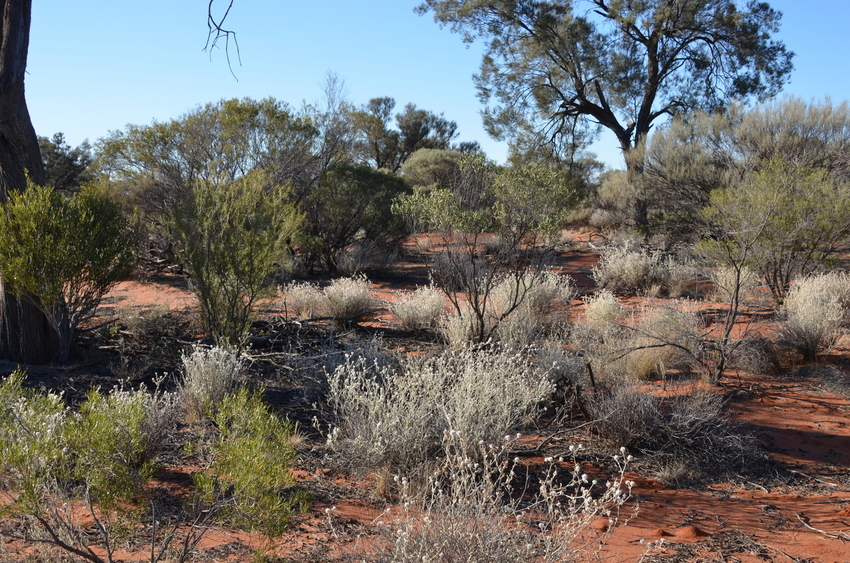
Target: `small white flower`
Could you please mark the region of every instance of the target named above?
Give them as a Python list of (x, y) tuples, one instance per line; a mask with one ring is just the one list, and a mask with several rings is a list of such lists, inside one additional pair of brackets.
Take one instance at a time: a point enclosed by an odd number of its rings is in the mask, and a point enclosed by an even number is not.
[(544, 462), (549, 463), (553, 462), (553, 457), (549, 456), (544, 458)]

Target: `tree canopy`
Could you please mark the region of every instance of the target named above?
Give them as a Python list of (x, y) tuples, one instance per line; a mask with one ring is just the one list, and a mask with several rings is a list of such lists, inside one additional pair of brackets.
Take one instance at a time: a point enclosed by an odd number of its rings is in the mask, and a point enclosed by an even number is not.
[(613, 131), (626, 155), (643, 141), (657, 119), (697, 108), (712, 110), (735, 98), (774, 96), (788, 79), (793, 53), (771, 35), (779, 30), (781, 14), (764, 2), (752, 0), (743, 5), (729, 0), (425, 0), (417, 9), (421, 13), (433, 11), (435, 20), (461, 34), (468, 43), (480, 37), (488, 42), (479, 73), (475, 78), (483, 102), (490, 104), (485, 111), (485, 121), (492, 135), (510, 139), (516, 130), (515, 123), (527, 124), (530, 119), (545, 123), (550, 142), (574, 134), (575, 122), (594, 123)]

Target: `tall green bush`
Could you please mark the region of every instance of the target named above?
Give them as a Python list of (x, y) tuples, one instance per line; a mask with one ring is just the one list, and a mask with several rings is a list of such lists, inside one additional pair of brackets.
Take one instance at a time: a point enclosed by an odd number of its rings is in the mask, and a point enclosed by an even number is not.
[(43, 312), (58, 336), (59, 344), (57, 358), (62, 364), (68, 360), (75, 330), (79, 324), (93, 315), (104, 294), (130, 272), (135, 262), (136, 236), (117, 203), (93, 190), (84, 190), (78, 194), (67, 196), (56, 193), (52, 187), (42, 187), (29, 182), (26, 191), (11, 194), (0, 213), (0, 271), (7, 286), (11, 291), (30, 300)]
[(287, 248), (301, 227), (302, 217), (290, 201), (288, 189), (268, 184), (266, 177), (260, 173), (249, 173), (237, 180), (199, 181), (172, 207), (169, 222), (170, 232), (176, 243), (177, 256), (189, 275), (191, 286), (199, 300), (204, 327), (219, 345), (241, 346), (253, 319), (253, 307), (258, 299), (275, 294), (267, 279), (274, 273), (291, 267)]

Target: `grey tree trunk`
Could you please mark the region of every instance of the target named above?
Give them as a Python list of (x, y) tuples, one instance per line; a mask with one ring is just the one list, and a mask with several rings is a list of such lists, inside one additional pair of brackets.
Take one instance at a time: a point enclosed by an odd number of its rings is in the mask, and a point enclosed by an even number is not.
[[(0, 0), (1, 17), (0, 28), (0, 201), (5, 202), (10, 192), (26, 189), (26, 174), (36, 183), (43, 184), (45, 180), (45, 173), (35, 131), (32, 125), (25, 99), (24, 84), (30, 28), (32, 0)], [(29, 363), (46, 363), (52, 361), (58, 345), (57, 337), (44, 316), (37, 308), (25, 299), (15, 297), (6, 291), (5, 285), (0, 279), (0, 358)]]

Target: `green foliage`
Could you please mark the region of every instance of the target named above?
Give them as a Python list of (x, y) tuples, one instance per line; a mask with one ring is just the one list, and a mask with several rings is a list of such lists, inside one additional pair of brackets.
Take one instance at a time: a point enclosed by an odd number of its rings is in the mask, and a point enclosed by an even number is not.
[(835, 251), (837, 245), (850, 234), (850, 187), (830, 178), (826, 169), (795, 165), (786, 161), (772, 159), (763, 163), (762, 168), (754, 173), (751, 180), (738, 187), (720, 188), (710, 193), (711, 204), (702, 214), (714, 227), (714, 236), (701, 242), (699, 248), (717, 263), (740, 262), (751, 267), (760, 274), (776, 299), (781, 302), (794, 278), (808, 275), (827, 262)]
[(241, 346), (253, 317), (253, 307), (258, 298), (275, 294), (268, 282), (269, 276), (289, 266), (286, 250), (301, 227), (303, 219), (289, 199), (290, 191), (270, 184), (264, 174), (249, 173), (233, 181), (227, 179), (196, 181), (191, 188), (170, 210), (169, 227), (175, 241), (178, 257), (190, 276), (191, 286), (199, 299), (204, 327), (219, 345)]
[(394, 173), (398, 172), (411, 154), (422, 148), (441, 149), (448, 149), (451, 141), (456, 135), (456, 123), (426, 110), (419, 109), (413, 104), (406, 105), (403, 112), (395, 116), (398, 129), (390, 129), (390, 122), (396, 101), (388, 97), (371, 99), (361, 110), (352, 112), (351, 119), (360, 134), (367, 160), (373, 162), (376, 169), (386, 169)]
[(63, 133), (56, 133), (52, 138), (38, 137), (38, 141), (46, 173), (46, 185), (52, 186), (61, 191), (75, 191), (88, 182), (93, 179), (89, 168), (93, 161), (90, 146), (86, 140), (76, 148), (71, 148), (66, 142)]
[(261, 395), (242, 388), (237, 393), (225, 396), (213, 418), (219, 433), (210, 446), (213, 461), (205, 471), (195, 477), (195, 483), (204, 499), (210, 503), (225, 502), (221, 516), (231, 523), (261, 532), (270, 537), (280, 536), (286, 529), (291, 516), (304, 507), (304, 496), (291, 490), (295, 483), (292, 468), (298, 455), (291, 443), (292, 427), (269, 410), (262, 400)]
[(148, 417), (147, 406), (149, 399), (145, 392), (134, 392), (115, 389), (108, 396), (97, 390), (89, 391), (86, 402), (80, 406), (80, 415), (71, 419), (68, 429), (67, 447), (73, 454), (73, 477), (76, 481), (85, 482), (88, 492), (98, 504), (106, 508), (114, 508), (119, 501), (129, 499), (154, 472), (151, 447), (145, 430)]
[(410, 189), (402, 179), (392, 174), (360, 165), (341, 164), (335, 166), (322, 175), (317, 186), (304, 201), (302, 205), (306, 212), (308, 221), (306, 228), (308, 237), (314, 241), (307, 249), (307, 262), (311, 265), (319, 256), (330, 271), (336, 271), (340, 254), (357, 241), (362, 239), (386, 247), (399, 240), (406, 232), (403, 220), (392, 213), (392, 203), (398, 195), (409, 193)]
[(135, 262), (136, 237), (127, 220), (122, 217), (120, 206), (110, 199), (90, 189), (68, 197), (57, 193), (50, 187), (41, 187), (30, 183), (25, 191), (11, 194), (0, 215), (0, 270), (9, 289), (18, 295), (27, 297), (43, 312), (59, 337), (60, 348), (57, 359), (63, 363), (67, 361), (74, 332), (79, 324), (93, 315), (103, 295), (130, 272)]
[(108, 175), (130, 198), (150, 215), (155, 216), (164, 212), (197, 181), (235, 181), (251, 171), (265, 171), (271, 183), (278, 185), (292, 184), (296, 189), (312, 180), (315, 175), (311, 170), (313, 155), (310, 151), (317, 132), (307, 119), (297, 116), (287, 105), (272, 98), (258, 100), (247, 98), (224, 100), (198, 108), (176, 119), (143, 126), (130, 125), (126, 131), (117, 131), (98, 142), (98, 170)]
[(403, 177), (410, 186), (417, 187), (430, 187), (434, 186), (445, 188), (449, 187), (453, 173), (456, 169), (460, 153), (449, 150), (424, 148), (418, 150), (411, 155), (402, 166)]
[(834, 104), (828, 100), (816, 103), (790, 98), (750, 108), (735, 103), (724, 111), (715, 113), (693, 112), (685, 117), (677, 118), (654, 133), (646, 149), (645, 168), (635, 187), (641, 191), (647, 203), (650, 232), (663, 233), (685, 238), (700, 234), (700, 210), (709, 204), (709, 193), (719, 187), (734, 188), (751, 181), (754, 173), (767, 167), (770, 160), (782, 160), (794, 166), (821, 169), (834, 181), (840, 183), (850, 180), (850, 165), (846, 156), (850, 150), (850, 104)]
[[(425, 233), (431, 240), (428, 266), (432, 282), (445, 293), (456, 313), (452, 326), (463, 329), (450, 331), (474, 342), (484, 342), (495, 335), (501, 322), (519, 308), (541, 278), (538, 274), (545, 268), (545, 239), (564, 226), (567, 213), (579, 198), (570, 174), (537, 164), (500, 168), (480, 154), (462, 154), (457, 161), (457, 168), (446, 187), (424, 190), (396, 199), (395, 211), (406, 218), (414, 231)], [(490, 296), (498, 285), (505, 282), (506, 277), (513, 277), (518, 290), (510, 294), (510, 302), (502, 302), (497, 310), (490, 302)]]
[(633, 2), (504, 0), (425, 0), (418, 9), (422, 13), (433, 11), (436, 22), (450, 27), (469, 42), (480, 38), (486, 42), (481, 71), (475, 78), (483, 101), (492, 103), (485, 111), (485, 122), (494, 136), (511, 139), (530, 130), (549, 132), (549, 138), (573, 140), (577, 121), (597, 123), (613, 132), (625, 154), (641, 144), (658, 118), (700, 107), (710, 109), (720, 106), (731, 97), (768, 97), (778, 92), (792, 70), (792, 53), (770, 35), (778, 31), (781, 14), (763, 2), (748, 2), (745, 7), (730, 0), (686, 0)]
[(74, 499), (82, 500), (106, 511), (118, 509), (120, 501), (128, 501), (141, 490), (141, 486), (152, 474), (152, 444), (146, 431), (150, 399), (144, 392), (115, 391), (107, 396), (93, 389), (77, 415), (66, 408), (62, 396), (51, 393), (34, 392), (23, 389), (24, 372), (16, 371), (0, 383), (0, 473), (4, 487), (21, 493), (10, 502), (3, 504), (2, 511), (9, 515), (26, 518), (34, 517), (43, 525), (54, 526), (62, 511), (55, 507)]

